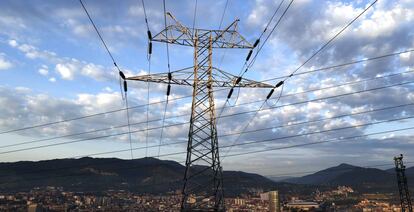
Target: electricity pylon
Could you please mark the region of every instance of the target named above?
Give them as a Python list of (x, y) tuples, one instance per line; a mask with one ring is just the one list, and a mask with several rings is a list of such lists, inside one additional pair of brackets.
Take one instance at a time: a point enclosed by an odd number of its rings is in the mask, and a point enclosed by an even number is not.
[(397, 176), (398, 185), (400, 198), (401, 210), (403, 212), (413, 212), (413, 211), (409, 190), (407, 183), (407, 179), (405, 173), (405, 166), (403, 163), (403, 156), (402, 154), (398, 157), (394, 157), (395, 164), (395, 168)]
[(188, 136), (186, 164), (182, 194), (181, 211), (225, 211), (222, 175), (222, 168), (220, 164), (218, 139), (217, 137), (216, 118), (213, 91), (213, 87), (239, 87), (272, 88), (272, 85), (267, 84), (240, 78), (214, 67), (212, 63), (213, 48), (228, 48), (251, 49), (254, 47), (242, 37), (237, 31), (237, 24), (239, 20), (236, 20), (223, 30), (215, 30), (197, 29), (185, 27), (170, 14), (167, 11), (167, 16), (171, 19), (172, 23), (152, 38), (152, 41), (162, 42), (166, 43), (194, 47), (194, 66), (169, 73), (163, 73), (130, 77), (125, 79), (132, 80), (169, 84), (167, 93), (169, 93), (171, 84), (193, 86), (190, 126)]

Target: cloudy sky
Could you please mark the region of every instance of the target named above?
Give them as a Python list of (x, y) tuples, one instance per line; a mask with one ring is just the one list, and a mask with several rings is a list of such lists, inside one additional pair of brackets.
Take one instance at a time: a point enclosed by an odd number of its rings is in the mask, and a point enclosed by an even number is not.
[[(267, 175), (277, 175), (316, 170), (344, 163), (367, 166), (393, 162), (393, 156), (403, 153), (408, 161), (414, 161), (414, 131), (406, 128), (414, 127), (413, 114), (414, 53), (409, 52), (393, 56), (326, 70), (296, 75), (286, 81), (280, 101), (276, 102), (279, 89), (257, 114), (244, 112), (258, 110), (270, 89), (240, 88), (237, 103), (235, 94), (227, 107), (218, 121), (219, 141), (224, 169), (249, 171)], [(125, 108), (120, 92), (117, 72), (78, 1), (10, 1), (0, 1), (0, 132), (93, 114)], [(297, 68), (324, 44), (369, 5), (371, 1), (323, 1), (295, 0), (259, 54), (256, 61), (244, 77), (260, 81), (287, 75)], [(127, 151), (96, 156), (130, 158), (126, 112), (121, 111), (48, 126), (0, 134), (0, 147), (1, 161), (38, 160), (81, 156), (116, 150)], [(321, 52), (298, 71), (299, 73), (358, 60), (414, 49), (414, 2), (409, 0), (380, 0)], [(118, 64), (127, 76), (149, 73), (146, 27), (141, 1), (85, 0), (84, 2)], [(279, 0), (229, 0), (223, 18), (222, 28), (239, 18), (238, 30), (251, 44), (258, 38), (280, 2)], [(165, 123), (165, 127), (162, 143), (186, 142), (191, 98), (182, 98), (168, 103)], [(195, 28), (219, 29), (226, 1), (198, 0)], [(216, 49), (213, 54), (214, 66), (237, 75), (242, 68), (248, 50)], [(150, 128), (160, 127), (165, 105), (165, 99), (166, 85), (150, 84), (149, 115)], [(132, 144), (134, 148), (146, 147), (146, 107), (136, 107), (130, 111), (132, 127)], [(195, 0), (168, 0), (166, 8), (185, 25), (191, 27), (193, 23)], [(164, 27), (163, 5), (161, 0), (145, 1), (150, 30), (154, 36)], [(169, 45), (171, 70), (192, 66), (193, 48)], [(163, 73), (168, 71), (165, 44), (154, 42), (150, 73)], [(147, 84), (143, 82), (129, 82), (129, 106), (138, 106), (147, 104)], [(191, 87), (174, 85), (170, 99), (191, 96)], [(161, 155), (185, 151), (185, 143), (160, 147)], [(158, 148), (138, 149), (133, 151), (134, 158), (158, 155)], [(28, 150), (23, 149), (113, 134), (121, 135)], [(161, 129), (153, 129), (148, 132), (148, 146), (159, 144)], [(228, 91), (216, 88), (216, 107), (222, 107)], [(270, 27), (274, 25), (290, 1), (285, 0)], [(185, 160), (185, 153), (160, 158), (180, 161)], [(232, 143), (245, 144), (231, 148), (224, 148)], [(332, 141), (313, 145), (297, 146), (321, 141)], [(236, 135), (245, 128), (248, 133)], [(276, 84), (278, 80), (269, 80), (269, 84)], [(48, 139), (67, 135), (64, 139)]]

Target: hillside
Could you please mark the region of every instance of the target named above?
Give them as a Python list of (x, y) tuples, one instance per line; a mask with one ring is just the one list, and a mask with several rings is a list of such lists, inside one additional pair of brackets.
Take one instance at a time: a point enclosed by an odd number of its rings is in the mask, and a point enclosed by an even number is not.
[[(159, 193), (174, 192), (182, 188), (182, 179), (185, 167), (175, 161), (161, 160), (153, 158), (148, 158), (129, 160), (125, 160), (114, 158), (91, 158), (87, 157), (79, 159), (61, 159), (32, 162), (27, 161), (12, 163), (0, 163), (0, 191), (27, 191), (34, 187), (53, 186), (62, 187), (66, 190), (77, 191), (84, 191), (97, 192), (110, 189), (122, 189), (142, 193)], [(276, 189), (291, 193), (292, 191), (303, 192), (311, 192), (315, 187), (310, 186), (296, 185), (285, 183), (276, 183), (260, 175), (236, 171), (224, 171), (224, 183), (226, 195), (231, 196), (255, 191)], [(201, 178), (197, 180), (206, 180)]]
[[(340, 164), (340, 165), (322, 170), (317, 172), (313, 174), (307, 175), (302, 177), (292, 178), (284, 180), (286, 182), (301, 184), (324, 185), (331, 186), (346, 185), (351, 186), (356, 189), (362, 191), (395, 191), (397, 184), (395, 174), (393, 170), (394, 169), (384, 170), (372, 168), (365, 168), (351, 165), (347, 164)], [(414, 181), (413, 167), (407, 169), (407, 177), (409, 182)], [(409, 187), (414, 187), (414, 183), (409, 183)]]

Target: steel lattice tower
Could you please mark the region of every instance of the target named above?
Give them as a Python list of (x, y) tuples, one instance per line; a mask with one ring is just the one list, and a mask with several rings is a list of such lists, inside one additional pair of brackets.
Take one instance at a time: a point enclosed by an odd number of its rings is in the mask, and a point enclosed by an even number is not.
[(405, 173), (405, 167), (403, 163), (403, 156), (402, 154), (398, 157), (394, 157), (395, 165), (396, 169), (395, 167), (397, 178), (399, 191), (401, 208), (402, 212), (408, 211), (409, 212), (413, 212), (409, 190), (407, 183), (407, 179)]
[(192, 29), (184, 26), (179, 22), (169, 13), (165, 14), (174, 22), (164, 29), (153, 37), (152, 41), (162, 42), (166, 43), (194, 47), (194, 66), (169, 73), (165, 73), (128, 77), (127, 80), (135, 80), (149, 82), (163, 83), (168, 84), (168, 90), (171, 84), (193, 86), (190, 126), (188, 137), (186, 165), (182, 193), (181, 211), (225, 211), (222, 174), (222, 168), (220, 164), (219, 149), (217, 134), (215, 108), (213, 90), (214, 87), (251, 87), (272, 88), (272, 85), (239, 78), (231, 74), (213, 67), (212, 56), (214, 48), (228, 48), (251, 49), (254, 47), (244, 39), (237, 31), (237, 27), (238, 19), (223, 30)]

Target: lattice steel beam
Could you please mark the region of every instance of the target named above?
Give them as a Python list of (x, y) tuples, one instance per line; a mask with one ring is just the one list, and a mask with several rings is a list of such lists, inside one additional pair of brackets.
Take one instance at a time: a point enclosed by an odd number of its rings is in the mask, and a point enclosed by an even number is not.
[(407, 211), (408, 212), (413, 212), (412, 204), (408, 186), (407, 183), (407, 179), (405, 173), (405, 166), (403, 163), (403, 156), (402, 154), (398, 157), (394, 157), (395, 164), (395, 168), (396, 172), (398, 185), (400, 198), (401, 211), (403, 212)]
[(251, 49), (252, 45), (245, 40), (237, 31), (237, 27), (238, 19), (223, 30), (192, 29), (187, 27), (178, 22), (170, 13), (166, 13), (174, 23), (169, 25), (159, 33), (153, 37), (153, 41), (194, 47), (194, 66), (169, 73), (165, 73), (137, 76), (125, 78), (129, 80), (180, 85), (193, 86), (193, 93), (190, 124), (187, 147), (186, 168), (184, 175), (184, 182), (182, 192), (182, 196), (181, 211), (225, 211), (222, 174), (222, 168), (220, 162), (216, 122), (215, 105), (213, 91), (213, 87), (240, 87), (263, 88), (274, 88), (271, 85), (246, 79), (240, 79), (240, 82), (236, 85), (236, 81), (238, 77), (214, 67), (212, 63), (213, 48), (242, 48)]

